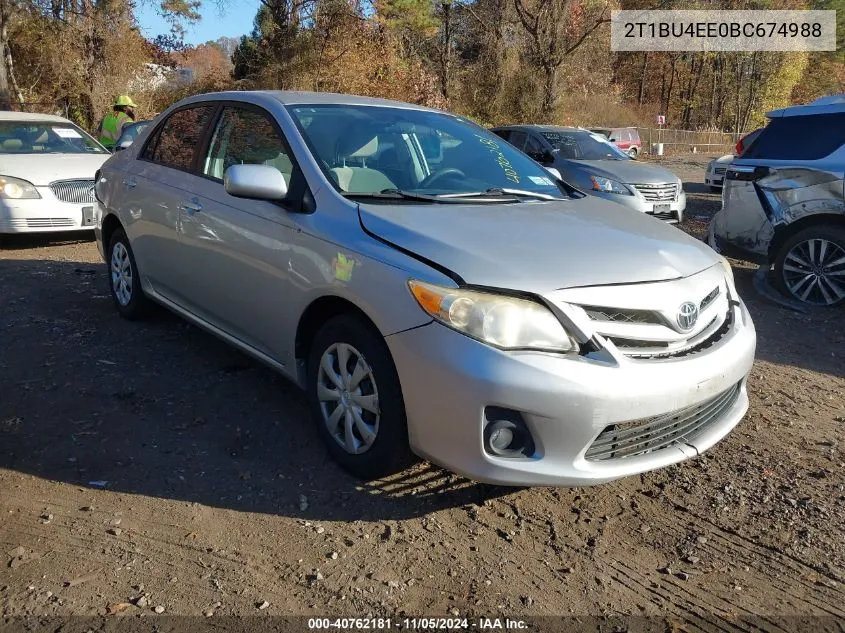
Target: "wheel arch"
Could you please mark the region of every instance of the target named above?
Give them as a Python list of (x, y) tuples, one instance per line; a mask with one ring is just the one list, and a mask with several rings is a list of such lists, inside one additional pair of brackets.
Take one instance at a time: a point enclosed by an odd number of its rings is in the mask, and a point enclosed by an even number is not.
[(101, 234), (103, 252), (108, 259), (108, 249), (112, 236), (117, 229), (122, 228), (122, 224), (115, 214), (109, 213), (102, 219)]
[(777, 258), (779, 251), (783, 246), (792, 236), (805, 229), (814, 227), (827, 225), (839, 228), (845, 228), (845, 214), (827, 213), (820, 213), (805, 216), (787, 225), (783, 225), (776, 228), (774, 235), (769, 245), (768, 256), (770, 262), (774, 262)]
[[(294, 356), (300, 369), (304, 370), (305, 361), (308, 357), (312, 343), (318, 331), (330, 319), (340, 315), (353, 315), (359, 318), (367, 325), (380, 337), (384, 336), (375, 323), (364, 310), (348, 299), (335, 295), (324, 295), (313, 300), (302, 313), (297, 325), (294, 343)], [(304, 379), (304, 372), (299, 378)]]

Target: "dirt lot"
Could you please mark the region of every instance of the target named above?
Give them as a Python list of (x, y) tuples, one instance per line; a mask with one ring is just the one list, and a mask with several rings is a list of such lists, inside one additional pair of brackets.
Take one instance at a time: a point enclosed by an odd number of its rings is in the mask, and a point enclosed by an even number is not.
[[(105, 270), (93, 242), (41, 238), (10, 239), (0, 251), (0, 606), (1, 615), (101, 615), (109, 612), (193, 615), (307, 614), (312, 615), (646, 615), (662, 621), (688, 621), (676, 631), (751, 629), (741, 619), (755, 615), (765, 630), (796, 630), (779, 616), (816, 615), (841, 623), (845, 617), (845, 337), (842, 309), (799, 314), (761, 299), (752, 288), (750, 267), (736, 265), (737, 284), (755, 318), (759, 336), (758, 359), (750, 382), (751, 406), (748, 416), (728, 438), (701, 458), (661, 471), (590, 489), (509, 489), (473, 484), (424, 463), (390, 480), (359, 484), (328, 461), (307, 414), (303, 397), (284, 380), (192, 326), (164, 313), (142, 325), (119, 320), (107, 295)], [(686, 182), (690, 201), (685, 229), (700, 235), (720, 201), (703, 188), (703, 156), (665, 159)]]

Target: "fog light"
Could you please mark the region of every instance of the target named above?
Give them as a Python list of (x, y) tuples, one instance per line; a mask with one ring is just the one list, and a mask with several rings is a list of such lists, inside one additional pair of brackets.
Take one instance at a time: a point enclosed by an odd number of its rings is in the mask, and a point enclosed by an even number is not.
[(532, 456), (535, 451), (534, 441), (522, 417), (518, 412), (498, 407), (486, 407), (485, 412), (486, 424), (484, 428), (484, 448), (487, 453), (499, 457), (517, 458)]

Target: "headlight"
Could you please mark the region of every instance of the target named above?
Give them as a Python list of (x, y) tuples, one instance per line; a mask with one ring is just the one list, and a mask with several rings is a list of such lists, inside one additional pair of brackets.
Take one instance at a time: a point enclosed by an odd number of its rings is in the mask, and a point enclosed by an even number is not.
[(568, 334), (558, 319), (544, 306), (536, 302), (507, 296), (446, 287), (410, 280), (409, 288), (421, 307), (430, 315), (443, 324), (476, 339), (496, 347), (506, 349), (529, 349), (562, 352), (578, 351), (578, 345)]
[(37, 199), (41, 197), (36, 189), (30, 182), (20, 179), (4, 176), (0, 176), (0, 199)]
[(734, 300), (738, 298), (735, 286), (735, 282), (731, 264), (725, 257), (720, 256), (720, 264), (724, 273), (730, 298)]
[(632, 195), (631, 191), (621, 183), (604, 177), (592, 175), (591, 174), (590, 179), (592, 183), (592, 190), (625, 195)]

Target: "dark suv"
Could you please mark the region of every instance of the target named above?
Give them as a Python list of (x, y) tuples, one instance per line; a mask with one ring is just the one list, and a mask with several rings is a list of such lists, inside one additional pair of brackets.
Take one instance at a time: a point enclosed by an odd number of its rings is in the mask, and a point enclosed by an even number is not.
[(721, 210), (713, 217), (708, 238), (710, 245), (719, 252), (765, 265), (774, 264), (776, 282), (783, 294), (808, 304), (826, 306), (845, 303), (845, 94), (821, 99), (807, 105), (790, 107), (768, 113), (769, 123), (749, 147), (731, 163), (726, 172)]

